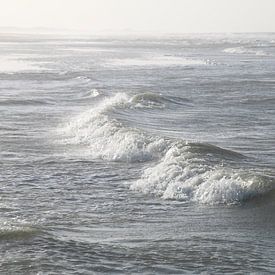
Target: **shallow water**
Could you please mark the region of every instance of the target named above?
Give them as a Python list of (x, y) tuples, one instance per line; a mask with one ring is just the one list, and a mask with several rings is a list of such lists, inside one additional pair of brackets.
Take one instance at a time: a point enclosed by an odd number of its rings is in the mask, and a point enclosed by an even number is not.
[(234, 273), (275, 273), (275, 220), (274, 216), (275, 182), (275, 107), (275, 47), (273, 34), (242, 34), (236, 35), (195, 35), (156, 37), (64, 37), (12, 35), (0, 35), (0, 48), (0, 95), (0, 192), (0, 274), (90, 274), (94, 272), (111, 273)]

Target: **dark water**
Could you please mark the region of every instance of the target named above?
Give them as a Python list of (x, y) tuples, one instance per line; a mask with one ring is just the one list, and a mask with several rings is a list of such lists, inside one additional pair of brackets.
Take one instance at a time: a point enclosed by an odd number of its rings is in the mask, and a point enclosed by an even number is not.
[(156, 37), (61, 37), (1, 34), (0, 39), (0, 253), (0, 274), (37, 274), (154, 273), (171, 274), (194, 273), (275, 273), (275, 190), (275, 34), (195, 35)]

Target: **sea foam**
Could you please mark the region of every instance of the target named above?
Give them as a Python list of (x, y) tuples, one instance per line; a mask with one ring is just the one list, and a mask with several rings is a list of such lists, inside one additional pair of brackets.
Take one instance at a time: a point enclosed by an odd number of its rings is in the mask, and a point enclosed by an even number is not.
[(208, 163), (207, 158), (200, 155), (192, 153), (192, 148), (189, 144), (183, 145), (178, 144), (171, 147), (160, 161), (156, 165), (149, 168), (144, 171), (140, 179), (135, 182), (131, 185), (131, 189), (139, 191), (148, 194), (156, 195), (165, 199), (173, 199), (185, 201), (190, 201), (211, 204), (228, 204), (241, 202), (258, 195), (266, 192), (268, 188), (263, 178), (247, 173), (248, 172), (224, 167), (220, 164), (212, 166)]

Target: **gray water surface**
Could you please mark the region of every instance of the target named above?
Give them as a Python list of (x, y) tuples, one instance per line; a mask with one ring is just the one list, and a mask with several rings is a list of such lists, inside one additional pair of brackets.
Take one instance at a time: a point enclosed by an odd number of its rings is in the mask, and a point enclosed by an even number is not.
[(275, 34), (191, 35), (159, 37), (63, 37), (1, 34), (0, 40), (0, 274), (79, 274), (112, 273), (176, 274), (191, 273), (275, 273), (275, 192)]

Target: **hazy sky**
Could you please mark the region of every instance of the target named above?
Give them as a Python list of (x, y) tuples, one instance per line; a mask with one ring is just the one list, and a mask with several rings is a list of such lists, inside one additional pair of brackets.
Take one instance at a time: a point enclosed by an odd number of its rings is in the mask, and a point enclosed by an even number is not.
[(130, 30), (146, 32), (271, 32), (275, 32), (275, 0), (0, 0), (0, 27), (10, 26), (21, 27), (39, 27), (81, 30), (91, 32), (105, 30), (113, 30), (116, 32), (123, 30)]

